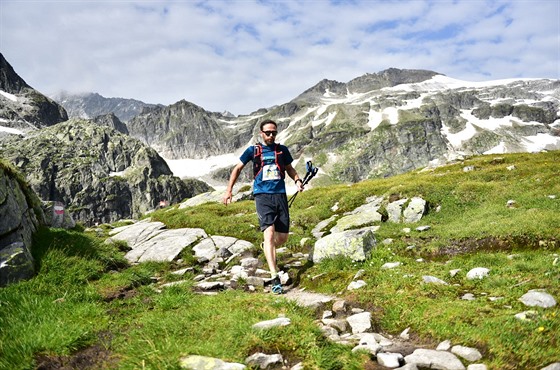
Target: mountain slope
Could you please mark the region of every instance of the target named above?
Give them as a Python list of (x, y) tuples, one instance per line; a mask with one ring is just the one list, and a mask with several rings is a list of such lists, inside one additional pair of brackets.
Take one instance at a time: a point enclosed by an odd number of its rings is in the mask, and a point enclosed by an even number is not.
[(15, 71), (0, 52), (0, 137), (6, 132), (15, 133), (27, 131), (33, 129), (50, 126), (68, 119), (66, 111), (62, 107), (52, 100), (35, 90), (24, 81)]
[[(131, 134), (152, 146), (167, 159), (200, 159), (198, 166), (212, 168), (204, 165), (204, 159), (226, 154), (236, 157), (240, 150), (258, 140), (258, 122), (268, 118), (278, 121), (280, 133), (276, 141), (287, 144), (300, 165), (307, 159), (313, 159), (322, 169), (322, 176), (334, 181), (354, 182), (369, 178), (387, 177), (414, 169), (444, 163), (466, 155), (490, 153), (532, 152), (560, 148), (560, 81), (540, 79), (505, 80), (476, 83), (456, 80), (432, 71), (418, 70), (402, 70), (393, 68), (374, 74), (367, 74), (345, 83), (324, 79), (287, 103), (238, 117), (224, 116), (206, 111), (202, 108), (184, 101), (137, 116), (128, 124)], [(230, 161), (212, 175), (219, 181), (226, 181), (228, 169), (234, 162)]]

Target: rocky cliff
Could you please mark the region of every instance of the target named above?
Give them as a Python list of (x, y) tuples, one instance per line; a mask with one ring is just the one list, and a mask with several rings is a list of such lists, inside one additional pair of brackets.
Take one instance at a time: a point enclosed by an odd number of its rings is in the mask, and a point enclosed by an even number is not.
[(44, 220), (44, 214), (41, 208), (39, 199), (29, 187), (23, 177), (11, 166), (0, 160), (0, 286), (4, 286), (9, 283), (32, 277), (34, 273), (34, 262), (31, 254), (33, 234)]
[(66, 111), (62, 107), (52, 100), (38, 92), (28, 85), (14, 70), (0, 52), (0, 126), (7, 127), (23, 131), (27, 131), (31, 129), (46, 127), (68, 119)]
[(128, 136), (122, 134), (107, 126), (99, 125), (87, 120), (71, 120), (31, 133), (24, 138), (12, 137), (0, 143), (0, 156), (14, 163), (26, 176), (28, 182), (41, 199), (62, 202), (72, 214), (75, 220), (86, 224), (110, 222), (128, 218), (137, 218), (142, 214), (158, 207), (161, 201), (172, 204), (195, 195), (195, 188), (187, 185), (178, 178), (173, 176), (166, 163), (155, 150)]
[(208, 112), (196, 105), (183, 100), (169, 106), (150, 109), (130, 120), (127, 124), (130, 135), (140, 140), (154, 148), (165, 158), (169, 159), (188, 158), (204, 158), (229, 152), (247, 143), (251, 138), (254, 128), (255, 119), (243, 120), (232, 125), (231, 120), (235, 122), (234, 118), (223, 116), (219, 114)]

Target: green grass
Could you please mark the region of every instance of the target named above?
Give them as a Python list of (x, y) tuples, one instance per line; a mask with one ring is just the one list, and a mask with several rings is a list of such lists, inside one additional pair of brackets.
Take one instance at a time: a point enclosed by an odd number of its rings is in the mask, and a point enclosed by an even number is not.
[[(396, 335), (409, 326), (419, 344), (434, 345), (449, 338), (453, 343), (477, 347), (483, 354), (483, 361), (491, 369), (541, 368), (560, 359), (560, 310), (558, 306), (547, 309), (525, 307), (518, 299), (530, 289), (544, 289), (560, 301), (560, 262), (554, 263), (560, 250), (560, 151), (535, 154), (517, 154), (473, 157), (459, 163), (427, 171), (416, 171), (386, 179), (366, 181), (351, 186), (336, 185), (311, 189), (298, 196), (291, 210), (293, 235), (287, 245), (290, 250), (308, 252), (314, 240), (310, 232), (317, 223), (335, 214), (342, 214), (362, 204), (368, 196), (424, 197), (431, 209), (417, 225), (382, 223), (376, 235), (378, 246), (367, 261), (358, 264), (338, 257), (309, 267), (301, 274), (300, 287), (329, 294), (336, 294), (372, 312), (373, 325), (377, 330)], [(131, 266), (123, 259), (123, 246), (103, 244), (104, 235), (79, 230), (42, 229), (36, 234), (33, 253), (39, 273), (33, 279), (0, 289), (0, 369), (36, 369), (38, 356), (64, 358), (96, 345), (108, 352), (109, 359), (95, 366), (122, 369), (178, 369), (181, 356), (197, 354), (240, 363), (254, 352), (280, 353), (292, 363), (302, 361), (307, 369), (363, 369), (368, 357), (327, 341), (316, 327), (314, 313), (274, 295), (229, 290), (212, 297), (193, 293), (194, 274), (184, 276), (188, 283), (158, 291), (153, 281), (166, 282), (179, 279), (170, 271), (196, 263), (184, 251), (184, 263), (147, 263)], [(171, 228), (201, 227), (210, 235), (234, 236), (257, 244), (262, 239), (252, 201), (242, 201), (230, 205), (208, 204), (180, 210), (172, 206), (149, 215)], [(284, 315), (291, 319), (292, 325), (260, 332), (252, 329), (253, 323), (274, 318)], [(464, 276), (473, 267), (488, 267), (491, 273), (483, 280), (470, 281)], [(357, 291), (344, 290), (360, 268), (367, 286)], [(514, 319), (514, 314), (530, 309), (538, 313), (531, 322)], [(422, 275), (433, 275), (445, 281), (450, 285), (422, 284)], [(402, 262), (396, 269), (380, 269), (385, 262)], [(475, 301), (461, 300), (465, 293), (474, 293)], [(432, 228), (424, 233), (414, 229), (422, 224)], [(312, 238), (304, 247), (300, 246), (301, 238)], [(507, 200), (515, 200), (515, 207), (507, 208)], [(389, 246), (380, 242), (389, 238), (394, 240)], [(474, 171), (464, 172), (464, 166), (474, 166)], [(462, 269), (452, 278), (449, 270)], [(101, 225), (104, 233), (111, 228)]]

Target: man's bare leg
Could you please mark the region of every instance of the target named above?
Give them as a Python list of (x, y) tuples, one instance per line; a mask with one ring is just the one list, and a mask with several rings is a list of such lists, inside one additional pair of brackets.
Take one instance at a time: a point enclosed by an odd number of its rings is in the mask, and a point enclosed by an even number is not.
[(276, 226), (272, 225), (263, 231), (264, 245), (264, 251), (271, 275), (272, 278), (276, 277), (278, 270), (276, 260), (276, 248), (280, 246), (286, 242), (288, 238), (288, 233), (282, 233), (274, 231)]

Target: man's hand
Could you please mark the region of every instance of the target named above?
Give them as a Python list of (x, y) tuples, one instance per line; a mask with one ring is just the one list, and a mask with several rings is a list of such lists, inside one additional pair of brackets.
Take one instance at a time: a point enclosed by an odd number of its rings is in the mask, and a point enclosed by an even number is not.
[(223, 198), (223, 203), (227, 206), (229, 202), (230, 204), (232, 201), (232, 192), (228, 190), (226, 190), (226, 191)]
[(303, 181), (300, 179), (298, 179), (295, 183), (296, 186), (299, 192), (303, 191), (304, 189)]

